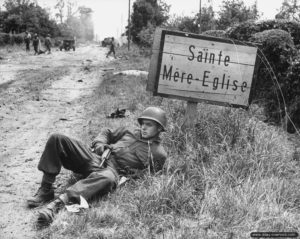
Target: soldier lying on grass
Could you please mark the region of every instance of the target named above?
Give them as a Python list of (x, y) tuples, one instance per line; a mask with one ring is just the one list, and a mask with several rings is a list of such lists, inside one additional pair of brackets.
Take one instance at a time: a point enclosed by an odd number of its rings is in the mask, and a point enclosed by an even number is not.
[[(156, 172), (162, 169), (167, 156), (163, 147), (161, 146), (159, 136), (161, 132), (165, 131), (167, 122), (166, 113), (161, 109), (157, 107), (147, 107), (138, 119), (141, 128), (132, 132), (122, 127), (113, 131), (106, 129), (102, 130), (92, 143), (92, 148), (79, 141), (63, 135), (53, 134), (48, 140), (38, 165), (38, 169), (43, 172), (43, 176), (41, 185), (34, 197), (27, 199), (28, 207), (35, 207), (40, 206), (46, 202), (50, 202), (38, 212), (38, 222), (45, 224), (51, 223), (56, 213), (65, 205), (71, 203), (78, 203), (81, 197), (87, 200), (98, 195), (104, 195), (116, 189), (120, 176), (129, 176), (137, 172), (145, 172), (147, 168), (152, 172)], [(79, 180), (56, 199), (54, 201), (54, 191), (52, 185), (60, 171), (62, 166), (76, 173), (83, 175), (84, 179)], [(101, 156), (108, 147), (112, 152), (103, 165), (101, 162)]]

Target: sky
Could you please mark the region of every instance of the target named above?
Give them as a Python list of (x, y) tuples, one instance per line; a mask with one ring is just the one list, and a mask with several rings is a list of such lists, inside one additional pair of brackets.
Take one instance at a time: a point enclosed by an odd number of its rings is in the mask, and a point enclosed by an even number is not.
[[(95, 34), (97, 39), (100, 40), (106, 37), (113, 36), (118, 37), (123, 33), (128, 22), (128, 18), (129, 0), (76, 0), (79, 6), (83, 5), (92, 8), (94, 12), (93, 15)], [(190, 16), (194, 15), (198, 10), (199, 12), (200, 0), (163, 0), (169, 5), (171, 5), (170, 14)], [(274, 19), (275, 15), (279, 10), (283, 0), (274, 0), (270, 1), (264, 0), (257, 0), (258, 10), (263, 13), (261, 19)], [(208, 6), (212, 4), (214, 11), (218, 11), (223, 0), (201, 0), (202, 6)], [(35, 0), (43, 7), (48, 7), (51, 11), (55, 12), (54, 6), (57, 0)], [(245, 5), (249, 6), (254, 4), (255, 0), (244, 0)], [(135, 0), (130, 0), (132, 5)], [(0, 0), (1, 6), (4, 0)]]

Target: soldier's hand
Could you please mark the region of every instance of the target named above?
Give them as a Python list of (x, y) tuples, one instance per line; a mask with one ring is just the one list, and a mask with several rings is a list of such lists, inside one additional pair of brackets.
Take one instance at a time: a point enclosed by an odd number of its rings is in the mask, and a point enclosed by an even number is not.
[(105, 150), (111, 147), (107, 144), (97, 144), (94, 148), (94, 152), (99, 155), (102, 155)]

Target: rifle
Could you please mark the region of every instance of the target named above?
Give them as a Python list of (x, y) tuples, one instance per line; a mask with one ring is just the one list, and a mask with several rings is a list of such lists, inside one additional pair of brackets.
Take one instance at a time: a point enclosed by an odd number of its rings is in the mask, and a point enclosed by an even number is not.
[(101, 156), (101, 160), (100, 167), (102, 167), (104, 163), (109, 157), (111, 153), (111, 149), (107, 148), (108, 149), (105, 149)]
[[(101, 156), (101, 160), (100, 167), (102, 167), (102, 166), (109, 157), (111, 153), (111, 149), (107, 148), (103, 153)], [(126, 182), (130, 179), (124, 176), (123, 175), (120, 179), (119, 184), (118, 182), (118, 186), (120, 186), (126, 183)]]

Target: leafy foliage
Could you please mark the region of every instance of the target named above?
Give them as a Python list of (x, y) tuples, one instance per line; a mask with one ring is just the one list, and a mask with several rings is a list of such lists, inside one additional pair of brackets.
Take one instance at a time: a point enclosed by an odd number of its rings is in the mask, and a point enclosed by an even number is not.
[(199, 12), (196, 16), (196, 23), (199, 27), (201, 32), (209, 30), (215, 29), (217, 20), (216, 20), (215, 16), (215, 12), (213, 10), (212, 6), (208, 6), (210, 7), (202, 7), (201, 10), (201, 20), (200, 18), (200, 14)]
[(201, 8), (201, 20), (200, 17), (200, 12), (191, 17), (189, 16), (178, 16), (172, 19), (167, 25), (169, 29), (195, 33), (203, 32), (211, 30), (224, 30), (239, 23), (249, 20), (256, 20), (259, 16), (256, 4), (250, 7), (246, 7), (243, 1), (237, 0), (224, 0), (223, 5), (220, 11), (218, 12), (219, 18), (217, 18), (212, 6), (204, 7)]
[(223, 5), (219, 13), (219, 18), (217, 22), (218, 29), (220, 30), (224, 30), (229, 27), (239, 23), (244, 22), (248, 20), (254, 20), (258, 19), (259, 15), (257, 8), (256, 3), (251, 7), (249, 7), (245, 6), (244, 1), (238, 0), (223, 0)]
[(132, 21), (131, 28), (132, 40), (137, 43), (141, 43), (141, 39), (139, 33), (143, 30), (144, 32), (146, 27), (148, 26), (154, 26), (152, 27), (160, 26), (165, 22), (167, 21), (168, 17), (169, 7), (167, 4), (160, 0), (159, 1), (155, 0), (137, 0), (133, 5), (133, 12), (131, 16), (131, 23)]
[[(292, 61), (296, 54), (296, 50), (292, 39), (289, 33), (285, 31), (281, 30), (267, 30), (262, 32), (254, 34), (251, 40), (262, 44), (261, 48), (263, 53), (267, 59), (269, 64), (272, 68), (273, 72), (272, 73), (268, 65), (266, 65), (266, 60), (262, 58), (264, 65), (260, 69), (258, 75), (258, 81), (256, 85), (256, 99), (264, 99), (265, 104), (267, 113), (271, 117), (273, 121), (280, 122), (280, 118), (284, 115), (280, 112), (284, 112), (284, 100), (287, 101), (286, 95), (284, 95), (285, 100), (281, 97), (278, 91), (278, 87), (280, 87), (282, 91), (286, 91), (285, 88), (288, 87), (287, 81), (285, 81), (285, 76)], [(276, 80), (279, 80), (277, 85)]]
[(55, 16), (58, 18), (59, 18), (61, 25), (63, 22), (64, 14), (64, 10), (65, 4), (64, 0), (58, 0), (55, 6), (55, 9), (59, 10), (58, 11)]
[(290, 65), (292, 61), (293, 57), (295, 57), (297, 53), (295, 47), (293, 40), (291, 36), (288, 32), (281, 30), (276, 29), (274, 30), (268, 30), (254, 34), (250, 40), (253, 42), (257, 42), (262, 44), (261, 48), (264, 54), (268, 60), (272, 68), (277, 74), (284, 73)]
[[(171, 29), (176, 30), (193, 33), (197, 33), (209, 30), (214, 29), (216, 23), (215, 14), (211, 6), (207, 7), (202, 7), (201, 18), (201, 22), (200, 19), (200, 14), (198, 13), (192, 17), (188, 16), (176, 16), (167, 24), (167, 28)], [(200, 30), (200, 26), (201, 24), (201, 28)]]
[(186, 16), (176, 16), (170, 20), (167, 24), (166, 27), (171, 30), (177, 30), (186, 32), (197, 33), (199, 32), (199, 28), (196, 23), (196, 19), (194, 15), (194, 17)]
[(286, 0), (282, 2), (282, 7), (281, 5), (280, 12), (274, 17), (277, 19), (283, 19), (290, 20), (294, 20), (299, 22), (300, 20), (300, 12), (299, 14), (300, 7), (297, 3), (297, 0)]
[(296, 119), (297, 112), (300, 110), (299, 99), (299, 89), (300, 85), (299, 76), (299, 61), (297, 58), (297, 48), (299, 48), (300, 40), (300, 24), (295, 21), (281, 20), (267, 20), (258, 22), (249, 21), (242, 23), (227, 30), (226, 35), (231, 38), (244, 41), (256, 42), (261, 44), (261, 51), (265, 56), (267, 60), (262, 58), (263, 61), (258, 72), (255, 94), (255, 99), (261, 104), (265, 106), (266, 112), (270, 121), (277, 123), (281, 123), (284, 117), (286, 117), (286, 110), (294, 122), (296, 122), (299, 126), (299, 119)]
[(49, 15), (46, 10), (40, 7), (40, 6), (29, 0), (7, 0), (3, 3), (6, 9), (5, 13), (1, 13), (3, 21), (3, 31), (7, 33), (11, 32), (15, 33), (19, 33), (23, 32), (27, 30), (29, 31), (38, 33), (42, 35), (45, 35), (49, 33), (54, 36), (59, 34), (59, 32), (56, 23), (52, 20), (50, 20)]
[(259, 21), (257, 22), (251, 21), (247, 21), (235, 26), (231, 28), (226, 31), (229, 38), (237, 39), (243, 41), (249, 41), (249, 40), (253, 34), (267, 30), (274, 29), (280, 29), (289, 32), (293, 38), (295, 45), (299, 45), (300, 43), (300, 25), (299, 23), (295, 21), (281, 20), (267, 20), (263, 21)]
[(300, 63), (299, 59), (294, 60), (287, 70), (287, 74), (283, 77), (281, 85), (286, 102), (287, 102), (288, 106), (287, 110), (290, 118), (288, 122), (287, 128), (288, 132), (293, 133), (295, 132), (295, 129), (291, 122), (292, 121), (298, 129), (299, 127), (300, 129), (300, 116), (299, 118), (300, 112), (300, 85), (299, 81), (300, 69)]
[[(5, 33), (12, 33), (16, 34), (28, 31), (32, 33), (36, 33), (42, 36), (49, 34), (53, 37), (74, 37), (81, 38), (85, 40), (92, 40), (94, 35), (94, 29), (91, 17), (92, 15), (92, 9), (87, 7), (82, 6), (77, 8), (75, 6), (75, 2), (63, 0), (58, 0), (55, 7), (58, 11), (55, 16), (61, 21), (58, 25), (54, 20), (50, 19), (48, 12), (37, 4), (32, 0), (7, 0), (3, 3), (6, 10), (0, 12), (0, 26)], [(67, 15), (63, 14), (67, 9)], [(5, 42), (2, 38), (1, 43)], [(76, 12), (78, 15), (74, 16)]]
[(153, 36), (155, 31), (155, 27), (151, 24), (149, 23), (147, 27), (142, 29), (139, 33), (138, 36), (140, 40), (140, 46), (149, 47), (152, 45), (153, 41)]
[(8, 44), (12, 45), (17, 44), (22, 44), (24, 41), (24, 34), (16, 34), (12, 35), (5, 33), (0, 33), (0, 46), (6, 45)]

